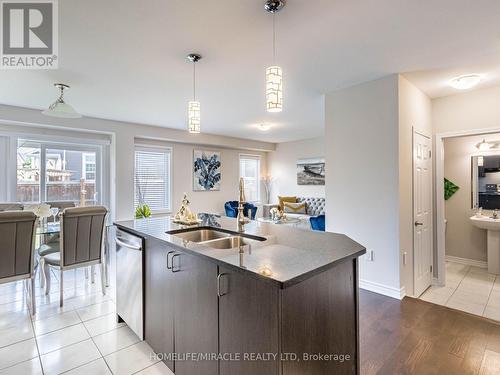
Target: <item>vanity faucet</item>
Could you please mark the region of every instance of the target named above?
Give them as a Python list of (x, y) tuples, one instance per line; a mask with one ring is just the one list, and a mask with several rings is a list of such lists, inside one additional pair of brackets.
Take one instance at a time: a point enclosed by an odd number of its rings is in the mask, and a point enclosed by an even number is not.
[(493, 219), (497, 219), (498, 217), (498, 210), (496, 209), (494, 209), (492, 216)]

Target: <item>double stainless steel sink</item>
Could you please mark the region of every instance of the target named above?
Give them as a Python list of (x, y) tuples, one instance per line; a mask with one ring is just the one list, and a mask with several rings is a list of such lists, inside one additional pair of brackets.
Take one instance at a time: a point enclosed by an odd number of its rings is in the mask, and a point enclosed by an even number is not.
[(228, 249), (239, 248), (243, 246), (251, 246), (259, 242), (267, 240), (266, 238), (255, 236), (245, 236), (235, 232), (227, 232), (214, 229), (189, 229), (185, 230), (178, 230), (167, 232), (169, 234), (180, 238), (186, 241), (202, 244), (215, 249)]

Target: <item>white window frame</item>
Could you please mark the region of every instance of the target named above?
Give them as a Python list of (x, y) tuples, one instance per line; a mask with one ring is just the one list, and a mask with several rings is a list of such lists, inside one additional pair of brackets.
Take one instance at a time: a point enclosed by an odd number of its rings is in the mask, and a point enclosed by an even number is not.
[(108, 195), (106, 192), (107, 187), (102, 183), (106, 180), (107, 172), (102, 161), (104, 152), (102, 145), (84, 145), (72, 143), (65, 141), (60, 142), (54, 141), (47, 141), (36, 137), (24, 136), (19, 137), (13, 137), (13, 146), (14, 160), (16, 164), (13, 169), (14, 172), (13, 187), (11, 194), (11, 201), (16, 201), (17, 187), (17, 148), (20, 140), (27, 140), (27, 141), (40, 144), (40, 202), (47, 202), (46, 175), (46, 149), (62, 149), (66, 148), (75, 151), (82, 152), (82, 156), (86, 152), (96, 154), (96, 181), (90, 181), (95, 183), (98, 196), (97, 201), (101, 204), (108, 206)]
[(135, 204), (136, 194), (136, 189), (135, 178), (136, 174), (135, 163), (135, 159), (136, 151), (157, 152), (170, 154), (170, 161), (168, 166), (168, 170), (169, 182), (167, 191), (168, 197), (168, 202), (170, 207), (164, 209), (158, 210), (151, 210), (152, 215), (168, 214), (172, 212), (172, 195), (173, 177), (172, 173), (173, 155), (173, 151), (172, 147), (151, 146), (147, 145), (139, 144), (135, 144), (134, 149), (134, 175), (133, 179), (134, 193), (134, 203), (133, 201), (134, 212), (136, 208)]
[(244, 159), (248, 159), (257, 160), (258, 162), (258, 172), (256, 184), (257, 186), (257, 200), (247, 200), (249, 203), (260, 204), (261, 200), (261, 178), (262, 158), (260, 155), (252, 154), (241, 153), (240, 152), (238, 161), (239, 175), (238, 179), (245, 176), (242, 176), (241, 164), (241, 160)]
[(87, 171), (86, 166), (89, 164), (95, 164), (96, 166), (96, 171), (93, 172), (97, 178), (97, 159), (96, 157), (95, 163), (89, 163), (87, 159), (88, 157), (92, 155), (92, 153), (84, 152), (82, 154), (82, 173), (83, 177), (86, 181), (93, 182), (95, 183), (95, 179), (88, 179), (87, 176)]

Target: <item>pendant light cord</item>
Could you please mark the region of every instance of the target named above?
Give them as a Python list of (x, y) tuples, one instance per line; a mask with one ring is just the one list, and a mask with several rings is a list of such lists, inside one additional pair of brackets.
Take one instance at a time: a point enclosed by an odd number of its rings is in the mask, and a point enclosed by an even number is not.
[(276, 65), (276, 36), (275, 19), (275, 13), (272, 13), (273, 19), (273, 65)]
[(193, 100), (196, 101), (196, 62), (193, 62)]

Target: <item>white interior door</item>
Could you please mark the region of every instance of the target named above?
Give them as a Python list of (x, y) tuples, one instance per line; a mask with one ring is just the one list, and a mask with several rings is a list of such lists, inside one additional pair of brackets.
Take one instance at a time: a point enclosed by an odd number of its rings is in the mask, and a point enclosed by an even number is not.
[(431, 142), (430, 139), (414, 131), (413, 144), (413, 178), (414, 234), (414, 292), (415, 296), (419, 296), (431, 285), (432, 277), (432, 180)]

